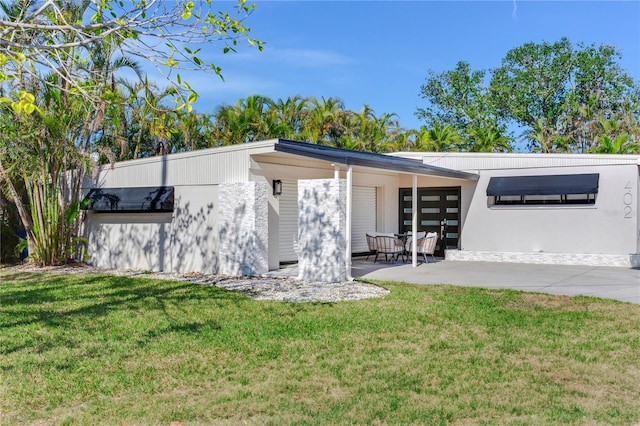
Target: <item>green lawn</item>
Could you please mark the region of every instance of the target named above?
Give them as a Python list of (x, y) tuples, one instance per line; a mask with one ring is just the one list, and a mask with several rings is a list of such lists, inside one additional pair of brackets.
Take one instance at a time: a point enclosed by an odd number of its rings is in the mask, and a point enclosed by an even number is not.
[(218, 288), (186, 283), (96, 275), (54, 275), (0, 271), (0, 424), (209, 424), (213, 423), (288, 424), (630, 424), (640, 422), (640, 306), (614, 301), (440, 286), (416, 286), (382, 282), (392, 293), (381, 299), (326, 304), (259, 302)]

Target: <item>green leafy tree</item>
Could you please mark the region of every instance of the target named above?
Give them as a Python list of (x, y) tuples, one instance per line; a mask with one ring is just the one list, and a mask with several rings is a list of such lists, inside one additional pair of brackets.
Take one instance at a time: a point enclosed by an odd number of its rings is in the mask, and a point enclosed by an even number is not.
[[(436, 132), (450, 125), (460, 137), (467, 140), (467, 147), (471, 150), (476, 150), (471, 146), (477, 138), (470, 134), (481, 129), (493, 129), (493, 131), (502, 135), (506, 134), (505, 121), (497, 108), (485, 83), (486, 71), (480, 70), (473, 71), (467, 62), (459, 62), (453, 70), (440, 73), (429, 71), (426, 82), (421, 88), (421, 95), (427, 102), (427, 107), (418, 109), (417, 116), (426, 122), (426, 127)], [(444, 149), (443, 145), (437, 148), (434, 144), (431, 148)]]
[(207, 61), (202, 54), (201, 46), (218, 47), (222, 53), (234, 52), (243, 41), (262, 50), (263, 43), (249, 36), (249, 29), (243, 22), (254, 11), (255, 5), (242, 0), (235, 2), (234, 11), (215, 11), (212, 0), (199, 1), (183, 0), (166, 1), (144, 0), (43, 0), (15, 0), (2, 8), (3, 13), (0, 17), (0, 63), (3, 67), (0, 77), (14, 78), (18, 70), (38, 79), (43, 68), (55, 73), (70, 87), (74, 87), (88, 96), (96, 95), (83, 89), (84, 75), (78, 73), (77, 63), (87, 58), (87, 47), (104, 42), (117, 45), (123, 57), (137, 57), (154, 66), (178, 87), (189, 94), (181, 98), (181, 105), (190, 108), (191, 103), (197, 99), (197, 94), (178, 74), (178, 70), (208, 70), (222, 77), (222, 69), (214, 63)]
[[(555, 43), (527, 43), (508, 52), (499, 68), (493, 70), (490, 88), (494, 103), (500, 106), (500, 112), (517, 124), (534, 131), (528, 140), (534, 144), (533, 148), (542, 152), (565, 149), (581, 152), (588, 150), (596, 143), (596, 136), (593, 131), (593, 123), (602, 118), (619, 115), (625, 103), (638, 98), (638, 91), (632, 79), (619, 66), (620, 53), (611, 46), (573, 46), (568, 39), (564, 38)], [(541, 138), (545, 146), (535, 146)]]
[(238, 100), (235, 105), (224, 105), (218, 108), (215, 114), (216, 126), (216, 137), (222, 145), (228, 145), (244, 143), (266, 139), (273, 137), (279, 132), (274, 129), (279, 125), (271, 110), (274, 102), (266, 96), (254, 95), (243, 99)]
[(465, 150), (472, 152), (508, 152), (512, 151), (510, 138), (505, 135), (498, 129), (494, 127), (473, 127), (468, 130), (468, 135), (469, 139)]
[(566, 103), (567, 92), (569, 88), (570, 74), (574, 66), (574, 62), (572, 46), (566, 38), (554, 44), (543, 43), (541, 44), (529, 43), (509, 51), (503, 60), (501, 67), (494, 70), (491, 82), (491, 92), (502, 113), (512, 118), (518, 123), (533, 127), (537, 120), (543, 120), (545, 127), (555, 127)]
[[(134, 57), (159, 67), (174, 87), (166, 92), (177, 99), (173, 109), (191, 111), (191, 105), (197, 98), (197, 92), (180, 77), (179, 71), (185, 69), (209, 71), (221, 76), (221, 68), (203, 58), (199, 46), (218, 46), (221, 53), (233, 52), (243, 43), (262, 49), (262, 43), (249, 37), (249, 29), (243, 22), (255, 8), (241, 0), (235, 4), (235, 12), (213, 11), (211, 2), (134, 0), (128, 1), (102, 0), (17, 0), (0, 4), (0, 111), (2, 122), (8, 124), (0, 129), (0, 178), (27, 232), (31, 254), (39, 262), (45, 264), (62, 262), (69, 256), (76, 225), (79, 187), (90, 165), (88, 160), (93, 152), (112, 153), (114, 158), (137, 157), (143, 149), (141, 142), (165, 141), (169, 151), (176, 148), (169, 144), (176, 138), (171, 129), (176, 122), (176, 115), (153, 103), (152, 96), (163, 96), (148, 88), (142, 100), (138, 95), (141, 119), (151, 119), (152, 129), (139, 121), (135, 124), (127, 121), (127, 114), (134, 114), (127, 106), (122, 85), (115, 75), (120, 67), (134, 68), (134, 63), (123, 58)], [(129, 137), (137, 125), (139, 132), (138, 146), (130, 150)]]
[(458, 130), (456, 130), (453, 126), (435, 122), (431, 128), (423, 127), (417, 132), (415, 132), (413, 139), (413, 150), (418, 151), (434, 152), (447, 151), (458, 151), (462, 149), (461, 145), (462, 141)]
[(633, 129), (638, 120), (638, 108), (640, 97), (640, 88), (619, 65), (620, 53), (612, 46), (574, 45), (564, 38), (554, 43), (526, 43), (507, 52), (499, 67), (492, 70), (489, 75), (484, 70), (472, 71), (468, 63), (460, 61), (453, 70), (437, 73), (429, 71), (426, 82), (421, 88), (421, 94), (428, 104), (417, 110), (418, 117), (424, 120), (428, 129), (437, 124), (454, 126), (465, 141), (465, 151), (489, 150), (487, 142), (493, 140), (499, 150), (509, 150), (502, 140), (507, 137), (510, 147), (514, 139), (506, 130), (517, 125), (523, 129), (522, 137), (532, 152), (592, 152), (600, 141), (597, 124), (600, 120), (614, 118), (624, 123), (629, 140), (636, 141)]
[(615, 119), (602, 119), (597, 124), (597, 143), (588, 151), (592, 153), (613, 154), (627, 154), (640, 153), (640, 142), (638, 139), (640, 128), (636, 126), (635, 130), (627, 130), (623, 120), (619, 120)]

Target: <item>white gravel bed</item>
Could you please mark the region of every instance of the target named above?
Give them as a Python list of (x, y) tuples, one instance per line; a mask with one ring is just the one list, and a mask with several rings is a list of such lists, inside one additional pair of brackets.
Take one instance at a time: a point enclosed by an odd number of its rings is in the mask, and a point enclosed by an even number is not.
[(4, 269), (25, 272), (76, 273), (99, 273), (119, 276), (160, 279), (186, 281), (206, 285), (211, 285), (231, 291), (238, 292), (256, 300), (270, 300), (292, 302), (333, 302), (383, 297), (390, 293), (388, 289), (372, 284), (356, 281), (337, 283), (330, 283), (304, 282), (289, 278), (247, 277), (230, 277), (218, 275), (209, 275), (198, 273), (188, 273), (184, 274), (123, 270), (100, 269), (89, 265), (82, 264), (42, 267), (32, 264), (25, 264), (6, 268)]

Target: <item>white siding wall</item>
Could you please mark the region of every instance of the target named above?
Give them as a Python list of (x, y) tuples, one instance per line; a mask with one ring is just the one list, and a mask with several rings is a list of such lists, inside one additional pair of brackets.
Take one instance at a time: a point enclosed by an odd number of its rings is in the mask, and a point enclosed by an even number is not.
[(426, 164), (457, 170), (473, 171), (482, 170), (517, 169), (559, 167), (575, 167), (586, 166), (640, 164), (640, 155), (608, 155), (586, 154), (544, 154), (522, 153), (426, 153), (408, 152), (406, 153), (397, 153), (393, 155), (409, 158), (420, 159)]
[(185, 153), (134, 160), (117, 163), (112, 166), (107, 165), (100, 168), (90, 185), (108, 187), (152, 186), (167, 185), (206, 185), (222, 183), (241, 182), (249, 181), (250, 155), (267, 150), (272, 150), (273, 141), (266, 141), (220, 148), (209, 149)]
[[(462, 249), (473, 251), (607, 254), (624, 255), (632, 254), (638, 250), (638, 200), (633, 200), (628, 209), (624, 201), (629, 198), (626, 187), (630, 182), (633, 195), (637, 192), (638, 167), (633, 165), (601, 166), (563, 168), (525, 169), (516, 171), (492, 171), (482, 172), (467, 217), (463, 234)], [(600, 173), (599, 190), (595, 205), (506, 206), (492, 206), (486, 194), (486, 189), (491, 176), (557, 174), (568, 173)]]
[(298, 220), (298, 182), (294, 180), (283, 180), (283, 191), (279, 198), (279, 248), (280, 262), (292, 262), (298, 260), (297, 250)]
[(353, 208), (352, 209), (352, 230), (351, 234), (352, 242), (352, 253), (360, 253), (368, 251), (365, 234), (377, 230), (377, 199), (376, 194), (377, 190), (375, 187), (357, 186), (353, 186), (352, 193)]

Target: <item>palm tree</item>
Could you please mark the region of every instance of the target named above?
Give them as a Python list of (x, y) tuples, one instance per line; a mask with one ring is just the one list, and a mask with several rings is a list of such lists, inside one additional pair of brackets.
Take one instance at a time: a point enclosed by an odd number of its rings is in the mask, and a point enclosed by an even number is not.
[(214, 113), (216, 125), (216, 136), (220, 145), (229, 145), (243, 143), (265, 139), (272, 137), (276, 127), (275, 118), (270, 112), (273, 101), (267, 97), (256, 95), (238, 100), (234, 106), (223, 105)]
[(470, 142), (467, 147), (468, 152), (511, 152), (512, 150), (510, 139), (506, 136), (497, 128), (491, 126), (489, 127), (471, 127), (468, 131), (470, 138)]
[(415, 141), (418, 136), (419, 132), (413, 129), (409, 130), (405, 130), (398, 128), (397, 131), (391, 133), (387, 139), (384, 143), (380, 144), (380, 152), (398, 152), (411, 150)]
[(185, 112), (181, 109), (176, 115), (176, 127), (179, 131), (172, 134), (172, 140), (171, 145), (175, 151), (189, 151), (212, 147), (216, 146), (216, 141), (213, 137), (214, 122), (214, 118), (212, 114), (201, 114), (194, 111), (189, 112)]
[(444, 125), (440, 123), (436, 123), (430, 128), (423, 127), (412, 135), (413, 143), (413, 150), (418, 151), (438, 152), (441, 151), (452, 151), (459, 150), (460, 144), (462, 140), (457, 130), (452, 125)]
[(295, 139), (298, 135), (302, 133), (302, 129), (308, 113), (310, 102), (310, 98), (305, 98), (301, 96), (293, 96), (285, 100), (279, 99), (271, 105), (270, 111), (273, 115), (272, 121), (274, 125), (272, 137), (280, 137), (288, 139)]
[(302, 130), (300, 134), (303, 140), (314, 143), (318, 143), (335, 146), (339, 146), (340, 137), (344, 134), (345, 128), (345, 116), (344, 107), (343, 101), (336, 97), (324, 98), (323, 96), (320, 100), (312, 97), (309, 101), (309, 109), (306, 122), (303, 126)]
[(547, 153), (554, 152), (554, 145), (556, 144), (558, 137), (556, 133), (546, 125), (543, 120), (539, 118), (536, 121), (533, 128), (524, 132), (522, 136), (522, 141), (527, 141), (530, 151), (535, 152)]
[(597, 144), (588, 151), (592, 153), (609, 154), (627, 154), (640, 153), (640, 144), (637, 142), (632, 140), (631, 136), (627, 134), (621, 134), (615, 137), (611, 137), (607, 135), (603, 135), (597, 138)]
[(126, 109), (128, 108), (126, 91), (132, 86), (121, 78), (116, 77), (116, 73), (124, 69), (132, 70), (138, 78), (139, 83), (150, 84), (144, 78), (141, 66), (137, 62), (125, 57), (113, 57), (118, 47), (104, 40), (89, 47), (89, 61), (79, 64), (79, 69), (85, 73), (87, 81), (93, 85), (99, 99), (95, 102), (92, 110), (87, 114), (83, 128), (84, 138), (81, 148), (87, 154), (92, 148), (92, 143), (98, 138), (102, 153), (107, 153), (107, 146), (111, 153), (116, 154), (115, 158), (122, 160), (129, 159), (129, 141), (127, 137), (127, 131), (129, 124), (126, 115)]
[(364, 140), (366, 150), (372, 152), (383, 152), (387, 150), (389, 145), (389, 141), (395, 138), (401, 131), (399, 125), (397, 113), (384, 113), (380, 116), (376, 116), (371, 109), (371, 114), (367, 117), (367, 121), (361, 126), (360, 138)]
[(177, 115), (172, 109), (164, 104), (167, 97), (174, 95), (172, 90), (158, 90), (146, 77), (143, 81), (134, 83), (121, 81), (119, 92), (124, 100), (121, 108), (116, 108), (112, 105), (107, 122), (113, 124), (113, 128), (96, 141), (96, 149), (111, 161), (153, 156), (159, 154), (159, 143), (162, 143), (162, 153), (174, 151), (170, 145), (174, 134), (180, 130), (176, 127)]

